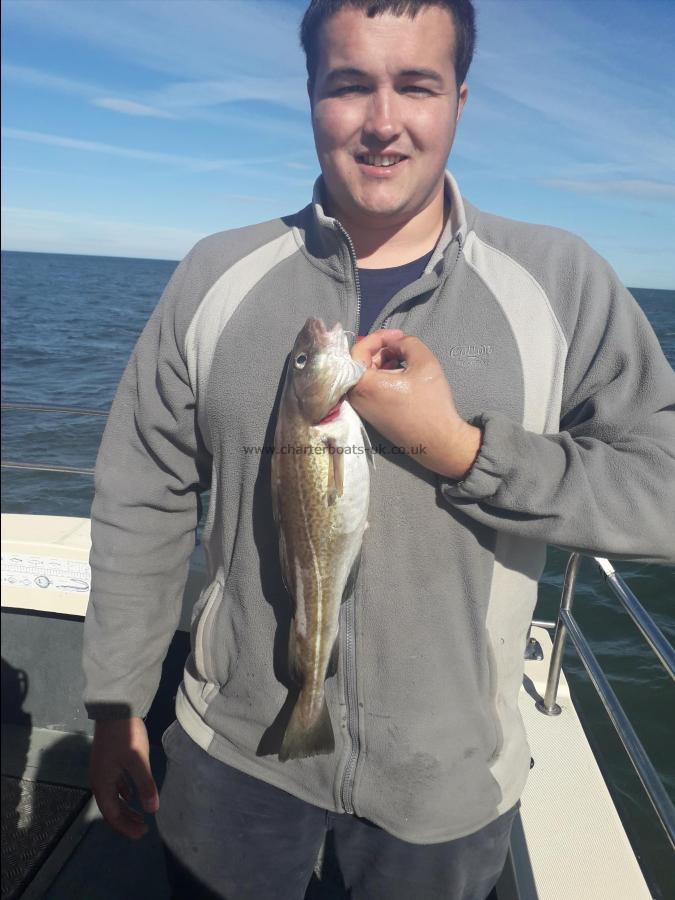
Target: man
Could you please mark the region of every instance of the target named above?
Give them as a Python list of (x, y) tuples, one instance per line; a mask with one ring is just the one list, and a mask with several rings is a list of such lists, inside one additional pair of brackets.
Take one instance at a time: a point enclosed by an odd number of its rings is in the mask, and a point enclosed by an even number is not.
[[(138, 343), (118, 391), (100, 451), (92, 519), (94, 582), (86, 626), (87, 708), (96, 722), (91, 781), (103, 814), (118, 831), (136, 838), (144, 832), (143, 818), (129, 807), (126, 773), (137, 786), (145, 812), (157, 812), (177, 895), (302, 899), (327, 828), (351, 897), (484, 900), (498, 878), (531, 758), (517, 707), (523, 651), (548, 543), (605, 555), (668, 559), (674, 550), (665, 518), (672, 513), (674, 378), (643, 315), (606, 263), (573, 235), (485, 215), (464, 201), (445, 166), (464, 102), (474, 34), (471, 0), (313, 0), (302, 23), (313, 125), (321, 172), (312, 203), (295, 216), (206, 238), (181, 263)], [(243, 449), (271, 443), (284, 362), (297, 331), (309, 315), (367, 334), (353, 352), (370, 367), (349, 397), (384, 447), (424, 445), (418, 458), (382, 453), (372, 478), (370, 517), (357, 584), (341, 612), (338, 672), (325, 683), (331, 718), (339, 727), (333, 754), (279, 762), (287, 688), (277, 652), (290, 607), (281, 582), (269, 490), (269, 458)], [(210, 581), (196, 608), (176, 721), (163, 738), (169, 765), (160, 803), (150, 771), (144, 717), (156, 691), (163, 657), (175, 628), (197, 519), (197, 492), (208, 483), (212, 492), (205, 534)]]

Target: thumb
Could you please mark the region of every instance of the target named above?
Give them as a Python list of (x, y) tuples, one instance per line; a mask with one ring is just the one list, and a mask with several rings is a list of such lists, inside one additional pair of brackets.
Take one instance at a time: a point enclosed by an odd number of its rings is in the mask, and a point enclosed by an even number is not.
[(143, 810), (148, 813), (155, 813), (159, 808), (159, 793), (151, 771), (148, 757), (136, 752), (131, 757), (125, 767), (137, 790)]

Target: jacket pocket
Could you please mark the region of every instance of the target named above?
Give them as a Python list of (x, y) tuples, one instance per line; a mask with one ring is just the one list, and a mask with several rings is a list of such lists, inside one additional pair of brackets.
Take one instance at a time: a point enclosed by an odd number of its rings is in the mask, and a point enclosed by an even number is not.
[(214, 656), (214, 638), (215, 626), (218, 610), (222, 604), (223, 594), (223, 586), (219, 580), (215, 580), (206, 590), (207, 592), (201, 609), (193, 623), (193, 653), (195, 666), (198, 674), (207, 682), (218, 684), (218, 679)]
[(487, 635), (486, 646), (489, 696), (488, 701), (488, 713), (491, 722), (493, 734), (492, 751), (488, 756), (488, 763), (494, 762), (500, 754), (503, 747), (503, 732), (499, 715), (499, 662), (489, 631)]
[(170, 750), (180, 729), (180, 725), (177, 719), (172, 722), (172, 724), (163, 732), (161, 739), (162, 746), (167, 757), (170, 755)]

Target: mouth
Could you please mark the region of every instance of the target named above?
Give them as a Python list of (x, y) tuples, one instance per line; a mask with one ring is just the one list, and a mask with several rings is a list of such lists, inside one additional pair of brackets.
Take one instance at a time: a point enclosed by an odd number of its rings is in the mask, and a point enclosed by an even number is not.
[(368, 154), (364, 153), (355, 155), (357, 162), (367, 168), (372, 170), (376, 169), (381, 170), (395, 169), (409, 158), (401, 154), (395, 154), (391, 153), (383, 154)]

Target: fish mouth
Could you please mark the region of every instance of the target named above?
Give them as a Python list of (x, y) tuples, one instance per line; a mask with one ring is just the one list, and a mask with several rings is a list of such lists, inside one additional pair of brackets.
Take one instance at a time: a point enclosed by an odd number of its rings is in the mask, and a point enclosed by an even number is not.
[(324, 323), (321, 319), (313, 318), (308, 318), (303, 328), (303, 331), (311, 342), (322, 348), (329, 348), (348, 353), (349, 349), (347, 335), (339, 321), (331, 329), (327, 329)]
[[(332, 362), (340, 362), (344, 360), (357, 366), (361, 366), (351, 359), (347, 334), (339, 321), (329, 330), (321, 319), (313, 318), (308, 318), (304, 325), (298, 340), (304, 344), (309, 345), (327, 354)], [(354, 384), (350, 384), (343, 392), (344, 394)]]

